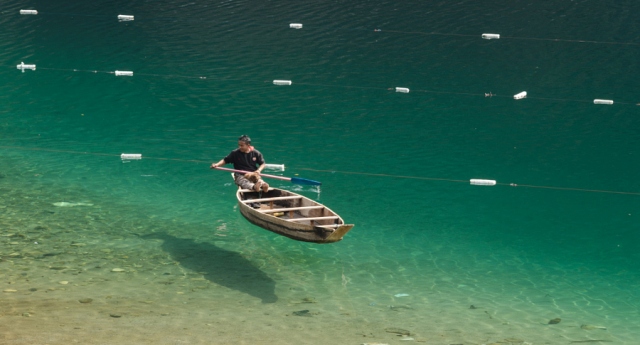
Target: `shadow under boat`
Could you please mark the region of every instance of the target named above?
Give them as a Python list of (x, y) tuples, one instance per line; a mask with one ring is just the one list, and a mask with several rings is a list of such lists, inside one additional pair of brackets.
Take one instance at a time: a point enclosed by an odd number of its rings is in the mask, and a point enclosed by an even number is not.
[(222, 249), (210, 243), (197, 243), (192, 240), (180, 238), (163, 233), (155, 233), (139, 236), (144, 239), (159, 239), (163, 241), (161, 248), (175, 257), (179, 257), (180, 266), (196, 272), (202, 272), (205, 279), (222, 286), (251, 295), (262, 300), (262, 303), (274, 303), (278, 300), (275, 291), (275, 281), (238, 253)]

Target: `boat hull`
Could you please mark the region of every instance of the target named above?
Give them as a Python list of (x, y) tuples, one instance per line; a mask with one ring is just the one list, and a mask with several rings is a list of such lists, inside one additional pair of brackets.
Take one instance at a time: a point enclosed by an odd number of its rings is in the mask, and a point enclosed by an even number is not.
[[(343, 236), (355, 225), (345, 224), (341, 217), (325, 206), (296, 193), (275, 188), (271, 188), (267, 193), (260, 193), (240, 189), (237, 193), (239, 208), (241, 213), (247, 220), (255, 225), (283, 236), (300, 241), (318, 243), (332, 243), (342, 240)], [(260, 204), (260, 208), (251, 206), (252, 204), (256, 206)]]

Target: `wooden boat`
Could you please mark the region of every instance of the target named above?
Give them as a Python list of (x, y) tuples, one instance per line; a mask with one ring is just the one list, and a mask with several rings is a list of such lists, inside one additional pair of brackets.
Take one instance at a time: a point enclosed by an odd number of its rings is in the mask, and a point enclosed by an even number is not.
[(237, 195), (240, 211), (247, 220), (258, 226), (289, 238), (300, 241), (319, 243), (332, 243), (342, 240), (343, 236), (355, 225), (345, 224), (342, 218), (327, 207), (306, 197), (289, 191), (276, 188), (269, 188), (268, 192), (258, 192), (246, 189), (238, 189)]

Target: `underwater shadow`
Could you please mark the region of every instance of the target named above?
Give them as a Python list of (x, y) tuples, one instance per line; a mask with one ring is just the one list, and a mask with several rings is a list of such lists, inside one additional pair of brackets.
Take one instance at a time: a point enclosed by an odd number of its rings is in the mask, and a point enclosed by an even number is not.
[(178, 259), (181, 266), (196, 272), (202, 272), (206, 280), (261, 299), (263, 303), (274, 303), (278, 300), (275, 291), (275, 282), (263, 272), (242, 256), (235, 252), (225, 250), (208, 243), (197, 243), (192, 240), (179, 238), (163, 233), (156, 233), (139, 236), (144, 239), (163, 239), (162, 249)]

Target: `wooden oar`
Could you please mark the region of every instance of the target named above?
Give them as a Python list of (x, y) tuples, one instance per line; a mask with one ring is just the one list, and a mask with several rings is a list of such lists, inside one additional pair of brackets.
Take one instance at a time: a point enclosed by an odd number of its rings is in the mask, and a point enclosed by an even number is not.
[[(280, 180), (289, 181), (296, 184), (309, 185), (314, 185), (318, 186), (322, 184), (321, 182), (302, 178), (296, 177), (286, 177), (266, 174), (260, 173), (260, 176), (276, 179)], [(238, 170), (220, 167), (216, 167), (215, 169), (243, 174), (251, 173), (247, 171)]]

